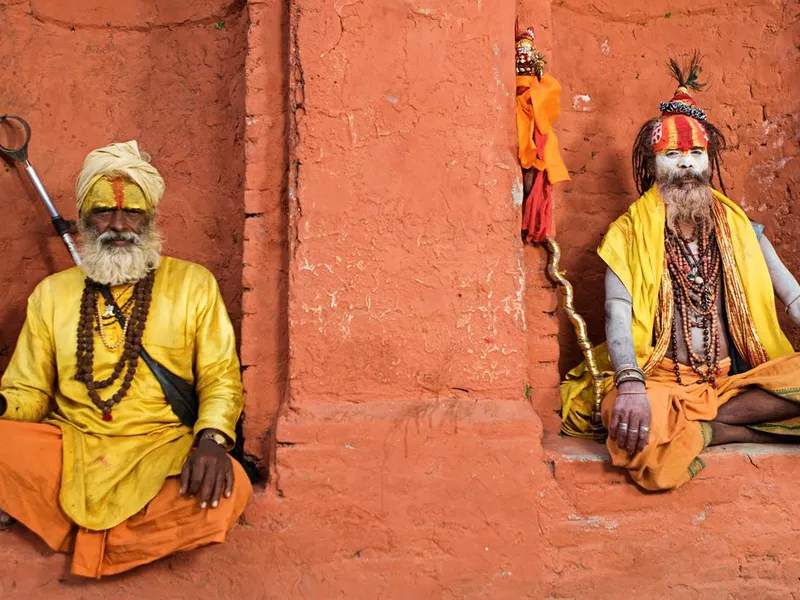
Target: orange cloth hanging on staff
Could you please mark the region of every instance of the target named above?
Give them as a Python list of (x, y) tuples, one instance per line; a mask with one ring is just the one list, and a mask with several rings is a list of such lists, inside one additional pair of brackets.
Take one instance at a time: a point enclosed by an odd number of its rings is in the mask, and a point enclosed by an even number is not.
[(552, 127), (560, 112), (560, 86), (556, 80), (548, 74), (544, 74), (540, 80), (534, 76), (517, 76), (517, 106), (516, 110), (519, 145), (519, 159), (523, 168), (537, 170), (533, 188), (525, 200), (522, 227), (523, 231), (527, 231), (527, 241), (541, 242), (555, 235), (552, 201), (552, 185), (570, 179), (567, 169), (560, 155), (557, 137)]

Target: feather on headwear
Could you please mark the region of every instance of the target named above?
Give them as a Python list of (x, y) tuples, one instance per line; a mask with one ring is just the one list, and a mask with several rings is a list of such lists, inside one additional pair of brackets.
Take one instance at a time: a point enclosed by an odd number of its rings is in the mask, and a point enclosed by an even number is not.
[(702, 91), (708, 85), (699, 81), (702, 71), (700, 63), (702, 57), (695, 51), (683, 68), (676, 59), (671, 59), (668, 64), (670, 74), (679, 84), (671, 100), (659, 104), (661, 116), (647, 121), (640, 129), (634, 144), (632, 163), (637, 190), (642, 194), (655, 183), (655, 175), (652, 162), (656, 153), (672, 149), (686, 151), (696, 147), (705, 148), (708, 152), (711, 163), (711, 176), (716, 175), (721, 190), (725, 193), (725, 188), (720, 169), (721, 162), (720, 155), (726, 148), (725, 137), (719, 129), (706, 120), (706, 113), (697, 106), (690, 92)]
[(700, 64), (701, 57), (696, 51), (691, 57), (686, 67), (682, 68), (674, 58), (670, 59), (669, 66), (670, 73), (679, 85), (670, 101), (658, 104), (662, 115), (659, 123), (653, 130), (653, 151), (657, 153), (668, 150), (687, 151), (695, 147), (707, 148), (709, 140), (708, 134), (703, 124), (706, 119), (706, 113), (699, 108), (689, 92), (702, 90), (706, 85), (698, 80), (702, 71)]

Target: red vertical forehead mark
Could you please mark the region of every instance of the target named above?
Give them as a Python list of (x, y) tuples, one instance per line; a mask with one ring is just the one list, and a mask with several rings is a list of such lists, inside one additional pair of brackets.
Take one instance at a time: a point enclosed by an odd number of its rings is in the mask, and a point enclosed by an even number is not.
[(688, 119), (682, 118), (680, 119), (675, 119), (675, 122), (678, 134), (678, 149), (682, 151), (690, 150), (693, 146), (693, 133), (692, 128)]
[(112, 180), (112, 188), (117, 210), (118, 209), (122, 209), (124, 204), (124, 185), (125, 183), (123, 177), (117, 177)]

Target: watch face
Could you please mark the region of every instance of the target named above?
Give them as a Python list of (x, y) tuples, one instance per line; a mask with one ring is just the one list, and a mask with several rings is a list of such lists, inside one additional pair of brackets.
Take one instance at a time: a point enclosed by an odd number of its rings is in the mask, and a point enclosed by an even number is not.
[(221, 434), (214, 433), (204, 435), (202, 439), (207, 439), (212, 441), (219, 445), (224, 446), (225, 444), (225, 438)]

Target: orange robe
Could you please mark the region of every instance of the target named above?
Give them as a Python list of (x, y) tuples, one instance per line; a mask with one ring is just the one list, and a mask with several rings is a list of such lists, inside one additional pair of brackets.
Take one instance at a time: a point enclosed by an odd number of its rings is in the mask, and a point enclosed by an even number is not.
[(167, 477), (160, 492), (139, 512), (116, 526), (104, 531), (93, 531), (76, 526), (62, 510), (59, 502), (62, 456), (62, 434), (59, 428), (51, 425), (0, 420), (0, 502), (0, 507), (41, 538), (55, 552), (73, 552), (71, 572), (76, 575), (93, 578), (120, 573), (179, 551), (187, 551), (206, 544), (223, 542), (229, 529), (234, 525), (252, 496), (252, 487), (242, 467), (234, 461), (234, 489), (230, 498), (222, 498), (217, 508), (200, 509), (196, 498), (184, 498), (179, 495), (179, 477)]
[[(765, 363), (742, 374), (729, 376), (730, 358), (720, 365), (725, 375), (719, 376), (717, 390), (707, 383), (683, 385), (676, 384), (673, 360), (664, 358), (647, 377), (646, 385), (651, 411), (650, 437), (647, 446), (633, 458), (609, 438), (606, 444), (614, 465), (626, 468), (634, 481), (647, 490), (673, 489), (687, 482), (706, 466), (700, 455), (711, 441), (711, 431), (707, 422), (715, 419), (719, 407), (750, 387), (758, 387), (788, 400), (800, 402), (800, 353), (794, 353)], [(767, 424), (752, 427), (770, 433), (795, 436), (800, 435), (800, 419), (792, 419), (781, 423)], [(608, 428), (617, 395), (615, 388), (603, 400), (602, 413), (604, 426)], [(682, 379), (687, 382), (697, 378), (690, 367), (681, 365)]]

